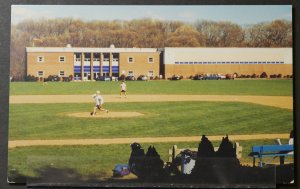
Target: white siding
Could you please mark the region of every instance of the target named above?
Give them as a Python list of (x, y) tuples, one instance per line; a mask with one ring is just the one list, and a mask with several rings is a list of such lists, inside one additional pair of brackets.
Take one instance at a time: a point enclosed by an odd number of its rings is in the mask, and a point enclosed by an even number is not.
[(231, 61), (235, 62), (264, 61), (277, 61), (284, 62), (284, 64), (292, 64), (292, 48), (165, 48), (164, 55), (164, 64), (175, 64), (175, 62), (195, 62), (200, 61), (205, 62), (203, 61), (218, 62), (227, 61), (231, 62)]

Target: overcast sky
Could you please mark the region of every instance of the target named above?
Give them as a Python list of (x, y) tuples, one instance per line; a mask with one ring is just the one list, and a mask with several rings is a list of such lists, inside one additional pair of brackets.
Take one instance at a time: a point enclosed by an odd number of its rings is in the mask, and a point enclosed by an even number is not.
[(112, 20), (128, 20), (144, 18), (149, 18), (161, 20), (172, 20), (188, 22), (193, 22), (197, 20), (228, 21), (242, 25), (254, 24), (267, 21), (271, 21), (277, 19), (283, 19), (292, 21), (292, 5), (245, 5), (241, 6), (237, 5), (232, 6), (230, 5), (217, 5), (203, 6), (201, 5), (197, 6), (193, 5), (187, 6), (177, 5), (159, 6), (123, 5), (124, 6), (116, 5), (91, 5), (93, 6), (85, 5), (12, 5), (12, 11), (11, 20), (13, 25), (25, 19), (32, 19), (36, 20), (42, 18), (46, 19), (53, 18), (71, 18), (80, 19), (84, 21), (101, 20), (111, 21)]

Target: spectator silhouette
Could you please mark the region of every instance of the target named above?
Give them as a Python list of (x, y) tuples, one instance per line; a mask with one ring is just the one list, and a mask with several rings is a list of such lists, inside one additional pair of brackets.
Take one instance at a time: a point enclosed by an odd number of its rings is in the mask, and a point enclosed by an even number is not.
[(206, 172), (211, 170), (212, 169), (211, 158), (213, 158), (215, 157), (215, 153), (214, 148), (212, 144), (205, 135), (202, 135), (202, 137), (198, 147), (197, 157), (196, 160), (195, 165), (191, 173), (191, 177), (195, 180), (199, 180), (203, 181), (211, 178), (209, 174), (206, 174)]
[(201, 141), (198, 147), (198, 149), (197, 158), (204, 157), (214, 157), (215, 155), (215, 153), (214, 148), (212, 144), (205, 135), (202, 135)]
[(165, 173), (164, 168), (164, 162), (160, 157), (160, 156), (157, 152), (154, 146), (149, 146), (148, 150), (145, 156), (144, 163), (143, 161), (143, 166), (141, 178), (147, 180), (155, 181), (158, 180), (163, 179), (165, 175), (163, 174)]
[(233, 146), (232, 142), (229, 141), (228, 135), (226, 135), (225, 139), (223, 136), (222, 141), (217, 152), (216, 153), (216, 157), (225, 158), (236, 158), (236, 154), (235, 149)]
[(139, 178), (142, 173), (143, 166), (145, 155), (144, 149), (142, 149), (140, 144), (138, 143), (132, 143), (131, 145), (131, 149), (132, 151), (129, 159), (129, 163), (128, 163), (130, 171), (137, 176), (138, 176)]
[(166, 176), (164, 168), (164, 161), (161, 159), (154, 146), (151, 146), (150, 145), (145, 155), (144, 151), (139, 143), (134, 143), (130, 145), (132, 150), (131, 155), (129, 161), (129, 165), (130, 171), (134, 174), (140, 179), (144, 180), (155, 181), (161, 179), (163, 179), (165, 175)]

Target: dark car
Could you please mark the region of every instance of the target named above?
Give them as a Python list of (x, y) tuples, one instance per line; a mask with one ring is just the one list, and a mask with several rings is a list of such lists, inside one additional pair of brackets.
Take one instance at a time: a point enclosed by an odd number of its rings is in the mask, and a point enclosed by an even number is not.
[(124, 79), (127, 80), (131, 81), (136, 80), (134, 76), (128, 76)]
[(203, 79), (206, 80), (218, 80), (225, 79), (225, 76), (218, 74), (208, 74), (204, 75)]
[(226, 79), (231, 79), (229, 80), (233, 79), (232, 80), (234, 79), (234, 74), (227, 74), (225, 75)]
[(144, 75), (140, 75), (137, 79), (137, 80), (146, 81), (148, 80), (148, 77)]
[(178, 75), (173, 75), (171, 78), (171, 80), (181, 80), (181, 77)]
[(193, 78), (193, 80), (203, 80), (203, 76), (201, 75), (195, 75)]
[(111, 77), (107, 76), (103, 76), (101, 79), (103, 81), (111, 81)]
[(47, 79), (44, 80), (46, 81), (60, 81), (60, 77), (57, 75), (49, 75)]

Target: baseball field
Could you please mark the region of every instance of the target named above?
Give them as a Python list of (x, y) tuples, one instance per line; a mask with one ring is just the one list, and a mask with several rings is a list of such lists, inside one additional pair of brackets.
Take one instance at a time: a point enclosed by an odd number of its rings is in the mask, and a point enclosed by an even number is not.
[[(286, 142), (293, 127), (293, 80), (239, 80), (199, 81), (184, 80), (180, 81), (126, 81), (128, 90), (127, 98), (119, 98), (120, 82), (50, 82), (46, 83), (32, 82), (12, 82), (10, 86), (9, 127), (9, 177), (13, 179), (18, 175), (34, 177), (40, 176), (42, 170), (50, 167), (62, 170), (71, 169), (84, 180), (95, 179), (100, 181), (111, 177), (114, 164), (127, 164), (130, 154), (130, 142), (140, 142), (146, 151), (149, 145), (154, 145), (164, 161), (168, 161), (168, 150), (175, 144), (180, 147), (197, 147), (203, 134), (213, 141), (214, 146), (219, 146), (221, 138), (227, 134), (234, 141), (239, 142), (243, 149), (241, 163), (251, 164), (252, 160), (248, 155), (253, 145), (274, 144), (274, 139), (279, 138)], [(110, 113), (99, 112), (94, 118), (89, 114), (95, 105), (92, 96), (99, 89), (105, 101), (104, 106)]]

